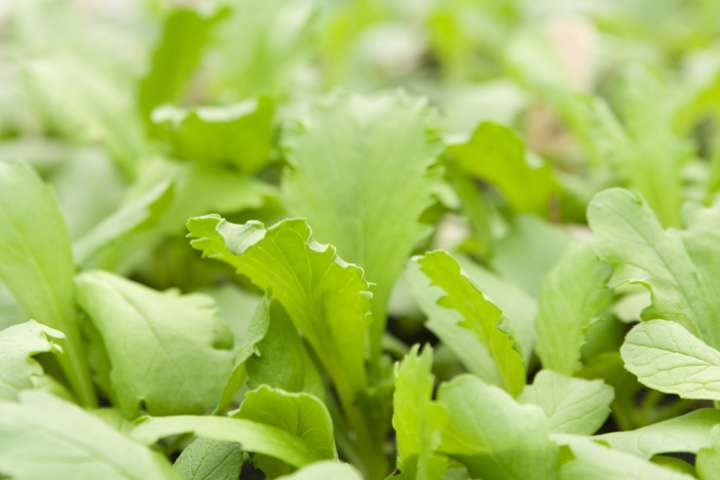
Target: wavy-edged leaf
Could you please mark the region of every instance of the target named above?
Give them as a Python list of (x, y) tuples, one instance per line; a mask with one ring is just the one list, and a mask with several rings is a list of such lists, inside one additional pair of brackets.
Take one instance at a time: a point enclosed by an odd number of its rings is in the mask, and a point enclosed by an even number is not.
[(678, 323), (664, 320), (651, 320), (636, 325), (628, 334), (620, 350), (626, 369), (635, 375), (641, 383), (649, 387), (663, 392), (676, 394), (683, 398), (720, 400), (720, 351), (716, 350), (694, 336)]
[(643, 319), (659, 319), (676, 321), (715, 349), (720, 347), (720, 331), (717, 327), (717, 320), (720, 316), (719, 288), (720, 272), (720, 203), (712, 208), (689, 211), (687, 230), (665, 230), (641, 196), (626, 190), (614, 188), (596, 194), (588, 208), (588, 221), (594, 233), (596, 251), (611, 264), (633, 267), (642, 271), (643, 275), (635, 280), (650, 289), (652, 296), (652, 306), (643, 312)]
[(536, 375), (532, 384), (525, 388), (519, 398), (520, 403), (533, 404), (540, 406), (546, 414), (553, 433), (560, 433), (590, 435), (596, 432), (602, 425), (610, 413), (610, 405), (614, 398), (613, 388), (605, 384), (600, 380), (588, 380), (570, 377), (550, 370), (541, 370)]
[(32, 357), (37, 354), (54, 351), (60, 352), (61, 350), (57, 343), (64, 335), (60, 332), (31, 320), (24, 323), (11, 326), (0, 332), (0, 400), (10, 400), (15, 399), (21, 390), (37, 388), (48, 380), (44, 377), (44, 372), (40, 364)]
[(0, 400), (0, 472), (14, 478), (30, 480), (42, 480), (50, 478), (70, 478), (80, 480), (104, 479), (117, 480), (178, 479), (165, 458), (110, 427), (103, 421), (73, 404), (39, 391), (25, 391), (20, 393), (18, 402)]
[(76, 317), (74, 293), (74, 267), (69, 236), (53, 193), (27, 164), (19, 162), (0, 162), (0, 279), (13, 294), (26, 314), (39, 322), (63, 332), (65, 339), (59, 342), (65, 354), (58, 359), (80, 401), (91, 406), (96, 400), (84, 359), (83, 348)]
[(288, 131), (284, 136), (284, 145), (290, 167), (283, 181), (283, 191), (288, 208), (293, 214), (307, 218), (318, 240), (333, 244), (343, 259), (360, 265), (365, 269), (368, 280), (375, 283), (373, 306), (375, 321), (373, 328), (373, 345), (378, 349), (385, 322), (387, 304), (391, 290), (413, 248), (425, 229), (419, 222), (420, 215), (430, 204), (434, 179), (428, 170), (440, 152), (441, 145), (431, 127), (425, 102), (400, 94), (382, 96), (338, 96), (327, 99), (315, 108), (299, 127)]
[(462, 271), (455, 259), (444, 251), (434, 251), (414, 259), (433, 284), (443, 290), (446, 295), (438, 300), (438, 304), (444, 308), (453, 309), (461, 314), (462, 320), (458, 325), (468, 330), (468, 334), (474, 335), (484, 345), (497, 367), (503, 387), (513, 395), (519, 394), (525, 384), (525, 369), (522, 355), (507, 324), (500, 309), (487, 299)]
[(585, 341), (585, 333), (589, 327), (610, 304), (612, 300), (612, 291), (605, 285), (613, 270), (610, 266), (598, 259), (589, 243), (580, 243), (568, 248), (558, 264), (547, 274), (542, 284), (539, 303), (539, 311), (536, 324), (538, 334), (537, 351), (544, 368), (571, 375), (580, 367), (581, 349)]
[(230, 375), (233, 365), (232, 338), (224, 323), (219, 319), (214, 302), (210, 297), (201, 294), (181, 295), (175, 292), (158, 292), (142, 285), (106, 272), (91, 271), (80, 274), (77, 279), (79, 304), (90, 317), (101, 336), (111, 364), (110, 378), (121, 409), (127, 416), (136, 416), (142, 404), (149, 414), (202, 413), (215, 406)]

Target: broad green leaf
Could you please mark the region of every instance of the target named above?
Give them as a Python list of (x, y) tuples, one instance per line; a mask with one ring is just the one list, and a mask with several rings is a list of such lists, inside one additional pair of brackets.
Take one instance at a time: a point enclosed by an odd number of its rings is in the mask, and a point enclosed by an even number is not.
[(28, 317), (64, 333), (66, 340), (58, 342), (65, 354), (58, 358), (79, 400), (86, 405), (94, 404), (95, 396), (85, 362), (74, 302), (74, 269), (70, 241), (53, 193), (27, 164), (17, 162), (1, 162), (0, 167), (0, 279), (13, 294)]
[(291, 392), (305, 392), (310, 393), (322, 400), (325, 395), (325, 386), (315, 364), (283, 307), (276, 302), (271, 302), (263, 313), (268, 323), (267, 333), (254, 347), (254, 354), (248, 358), (246, 364), (248, 379), (248, 385), (252, 388), (267, 385)]
[(120, 480), (174, 479), (178, 478), (165, 458), (110, 427), (103, 421), (73, 404), (39, 391), (20, 392), (19, 401), (0, 401), (0, 472), (17, 479), (40, 480), (51, 478), (62, 478), (82, 480), (93, 480), (97, 479)]
[(142, 406), (149, 414), (158, 415), (205, 412), (215, 406), (230, 375), (233, 361), (231, 336), (225, 324), (218, 318), (212, 298), (200, 294), (180, 295), (176, 292), (158, 292), (144, 286), (106, 272), (92, 271), (78, 275), (78, 303), (89, 316), (102, 337), (111, 365), (111, 381), (121, 409), (125, 415), (136, 416)]
[(648, 459), (660, 453), (677, 453), (681, 452), (696, 453), (701, 449), (711, 446), (711, 430), (720, 423), (720, 410), (706, 408), (693, 411), (687, 414), (653, 424), (634, 430), (608, 433), (594, 437), (605, 442), (615, 449), (620, 450)]
[(711, 432), (711, 445), (700, 449), (697, 454), (695, 464), (698, 475), (701, 480), (716, 480), (720, 478), (720, 426), (714, 426)]
[(490, 262), (492, 269), (498, 273), (502, 279), (509, 281), (520, 287), (533, 297), (539, 298), (542, 282), (546, 275), (557, 263), (570, 243), (570, 236), (562, 229), (535, 216), (529, 215), (519, 215), (513, 219), (508, 234), (496, 242), (493, 250), (494, 254)]
[(258, 453), (276, 458), (296, 467), (301, 467), (314, 462), (333, 458), (324, 456), (324, 452), (319, 451), (312, 445), (303, 440), (300, 436), (277, 427), (254, 421), (237, 418), (214, 416), (194, 416), (188, 415), (145, 418), (132, 432), (132, 436), (137, 440), (147, 444), (152, 444), (165, 437), (186, 433), (193, 433), (197, 436), (216, 440), (239, 443), (244, 451)]
[(177, 7), (170, 12), (164, 21), (162, 33), (152, 53), (149, 68), (138, 84), (137, 100), (140, 113), (145, 121), (150, 125), (150, 116), (155, 107), (176, 101), (182, 94), (191, 77), (201, 62), (203, 55), (218, 22), (224, 18), (228, 12), (225, 8), (204, 10), (187, 7)]
[[(234, 417), (249, 420), (276, 427), (295, 435), (324, 458), (337, 458), (332, 420), (326, 407), (318, 398), (313, 395), (305, 393), (293, 393), (263, 385), (256, 389), (246, 393), (242, 404), (237, 412), (233, 413)], [(272, 459), (255, 456), (254, 462), (267, 476), (274, 477), (284, 473), (289, 473), (287, 468), (284, 468)]]
[(626, 369), (635, 375), (641, 383), (649, 387), (663, 392), (676, 394), (683, 398), (720, 400), (720, 352), (711, 347), (693, 335), (680, 325), (674, 322), (662, 320), (651, 320), (636, 325), (628, 334), (620, 350)]
[(57, 344), (58, 340), (63, 338), (63, 333), (31, 320), (24, 323), (8, 327), (0, 332), (0, 400), (14, 400), (21, 390), (40, 387), (48, 381), (41, 366), (32, 356), (37, 354), (48, 352), (62, 352)]
[(573, 457), (561, 466), (560, 480), (692, 480), (694, 477), (662, 467), (631, 454), (605, 447), (585, 437), (578, 437), (568, 436), (568, 444)]
[(308, 117), (301, 120), (301, 125), (284, 133), (284, 144), (289, 164), (282, 186), (288, 209), (293, 214), (307, 218), (318, 241), (333, 244), (342, 258), (362, 266), (369, 281), (374, 283), (372, 345), (375, 350), (379, 349), (390, 293), (417, 241), (426, 230), (419, 222), (420, 215), (430, 204), (434, 179), (429, 169), (440, 152), (440, 143), (429, 121), (426, 102), (400, 94), (389, 96), (338, 96), (326, 100), (316, 107)]
[(184, 109), (172, 106), (159, 107), (152, 113), (152, 120), (171, 146), (173, 157), (201, 163), (230, 165), (247, 174), (251, 174), (258, 170), (268, 162), (273, 135), (273, 125), (274, 103), (269, 97), (261, 97), (221, 107), (201, 107), (190, 109)]
[(434, 251), (414, 260), (435, 286), (440, 288), (447, 294), (438, 300), (438, 304), (442, 307), (455, 310), (463, 316), (459, 325), (478, 338), (485, 347), (496, 364), (504, 388), (513, 395), (519, 394), (525, 384), (525, 369), (522, 355), (501, 311), (491, 302), (482, 293), (461, 270), (459, 265), (448, 253), (441, 251)]
[(717, 320), (720, 316), (720, 304), (717, 300), (715, 285), (720, 277), (720, 256), (718, 247), (720, 240), (720, 205), (707, 209), (698, 209), (690, 213), (687, 230), (664, 230), (651, 210), (641, 196), (622, 189), (609, 189), (595, 196), (588, 208), (588, 219), (595, 236), (596, 251), (611, 264), (633, 267), (642, 271), (643, 275), (635, 280), (651, 290), (653, 304), (643, 312), (643, 319), (660, 319), (676, 321), (713, 348), (720, 348), (720, 331), (717, 327)]
[(371, 295), (361, 268), (344, 262), (337, 256), (334, 247), (321, 245), (311, 240), (311, 229), (303, 220), (291, 219), (282, 221), (269, 228), (254, 220), (241, 225), (230, 223), (215, 214), (191, 219), (188, 223), (192, 246), (208, 257), (230, 264), (283, 305), (294, 325), (307, 340), (338, 389), (340, 396), (346, 404), (353, 402), (356, 395), (367, 383), (364, 362), (366, 356), (368, 329), (371, 318), (369, 308)]
[(581, 351), (587, 330), (603, 311), (609, 307), (612, 300), (612, 291), (605, 285), (612, 271), (609, 265), (599, 260), (588, 243), (580, 243), (568, 248), (558, 264), (548, 273), (542, 284), (539, 302), (540, 307), (536, 323), (538, 333), (537, 352), (545, 368), (570, 375), (580, 367)]
[(415, 480), (430, 480), (442, 477), (447, 467), (447, 459), (435, 453), (440, 444), (442, 431), (446, 418), (446, 413), (441, 406), (432, 400), (434, 378), (431, 372), (433, 357), (431, 348), (427, 345), (420, 354), (416, 345), (395, 368), (395, 390), (393, 400), (393, 417), (392, 422), (395, 429), (398, 455), (397, 466), (405, 475), (407, 470), (413, 470)]
[(290, 475), (279, 477), (278, 480), (324, 480), (328, 479), (347, 480), (363, 480), (360, 474), (352, 465), (336, 461), (325, 461), (312, 464), (302, 468)]
[(507, 202), (515, 211), (545, 214), (549, 207), (550, 198), (555, 188), (551, 168), (540, 159), (526, 153), (523, 141), (508, 127), (489, 121), (484, 121), (479, 124), (466, 142), (449, 145), (445, 153), (455, 165), (467, 174), (487, 181), (501, 192)]
[(549, 370), (541, 370), (536, 375), (532, 385), (526, 386), (519, 398), (520, 403), (539, 405), (547, 416), (551, 431), (555, 433), (590, 435), (596, 432), (602, 425), (610, 413), (610, 405), (614, 398), (613, 388), (605, 384), (600, 380), (586, 380), (578, 378), (574, 378)]
[(174, 464), (174, 468), (184, 480), (238, 480), (244, 460), (242, 448), (236, 443), (202, 438), (198, 438), (184, 449)]
[(78, 264), (83, 264), (102, 249), (117, 239), (134, 231), (149, 227), (158, 222), (161, 215), (167, 208), (173, 196), (172, 182), (163, 181), (143, 195), (122, 206), (92, 229), (92, 230), (76, 241), (73, 250), (74, 256)]
[(503, 390), (486, 384), (476, 377), (467, 374), (459, 376), (439, 387), (437, 402), (446, 408), (448, 420), (439, 451), (451, 455), (465, 465), (473, 478), (493, 479), (558, 479), (558, 448), (550, 439), (550, 425), (543, 411), (536, 405), (520, 405)]

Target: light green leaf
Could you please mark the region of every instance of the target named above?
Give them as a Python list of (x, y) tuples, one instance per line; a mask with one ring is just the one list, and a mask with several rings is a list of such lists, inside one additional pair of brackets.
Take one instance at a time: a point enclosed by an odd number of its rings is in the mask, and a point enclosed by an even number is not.
[(416, 345), (395, 368), (395, 390), (393, 400), (394, 412), (392, 422), (395, 430), (398, 454), (397, 466), (405, 475), (409, 469), (413, 471), (415, 480), (430, 480), (442, 477), (447, 467), (447, 459), (435, 453), (440, 444), (442, 431), (446, 420), (446, 413), (440, 405), (432, 401), (434, 378), (431, 372), (433, 357), (431, 348), (427, 345), (421, 354), (417, 353), (419, 349)]
[(164, 21), (163, 30), (151, 57), (148, 70), (138, 84), (138, 107), (143, 118), (150, 125), (151, 112), (155, 107), (168, 103), (172, 103), (180, 97), (195, 70), (199, 66), (214, 29), (218, 22), (224, 18), (228, 12), (225, 8), (210, 10), (203, 10), (186, 7), (177, 7), (170, 12)]
[(310, 393), (322, 400), (325, 396), (325, 386), (316, 366), (283, 307), (276, 302), (270, 302), (263, 313), (268, 323), (267, 334), (254, 346), (255, 354), (247, 359), (246, 365), (248, 377), (248, 385), (252, 388), (258, 387), (264, 384), (291, 392), (305, 392)]
[(83, 264), (102, 249), (119, 238), (132, 232), (150, 227), (159, 221), (160, 217), (168, 207), (173, 195), (172, 183), (164, 180), (146, 193), (122, 206), (75, 242), (73, 253), (78, 264)]
[(58, 358), (79, 400), (85, 405), (94, 405), (95, 397), (84, 357), (74, 304), (74, 268), (69, 237), (53, 193), (27, 164), (17, 162), (0, 162), (0, 279), (13, 294), (26, 314), (39, 322), (63, 332), (66, 340), (58, 342), (66, 354)]
[(79, 304), (88, 314), (102, 337), (111, 365), (111, 381), (121, 409), (128, 416), (136, 416), (143, 405), (149, 414), (165, 415), (169, 414), (205, 412), (215, 406), (230, 375), (233, 361), (231, 336), (225, 325), (217, 316), (214, 303), (211, 298), (201, 294), (181, 295), (175, 292), (160, 292), (106, 272), (94, 271), (81, 274), (77, 279)]
[(189, 416), (172, 416), (148, 418), (133, 429), (132, 436), (137, 440), (147, 444), (152, 444), (165, 437), (186, 433), (193, 433), (200, 437), (239, 443), (244, 451), (258, 453), (276, 458), (296, 467), (300, 467), (318, 461), (332, 458), (326, 456), (295, 434), (274, 426), (254, 421), (237, 418), (213, 416)]
[(681, 452), (696, 453), (701, 449), (711, 446), (711, 430), (720, 423), (720, 410), (705, 408), (693, 411), (687, 414), (646, 426), (635, 430), (614, 432), (597, 436), (596, 438), (608, 443), (611, 447), (647, 459), (662, 453), (677, 453)]
[(524, 143), (510, 128), (490, 121), (484, 121), (477, 126), (470, 139), (463, 143), (450, 144), (445, 152), (452, 162), (469, 175), (485, 180), (498, 189), (512, 208), (518, 212), (527, 212), (545, 214), (549, 206), (550, 198), (555, 188), (551, 168), (539, 158), (526, 154)]
[[(233, 413), (234, 417), (249, 420), (276, 427), (297, 436), (307, 445), (320, 454), (322, 458), (337, 458), (332, 420), (326, 407), (317, 397), (306, 393), (292, 393), (264, 385), (247, 393), (238, 411)], [(267, 476), (274, 477), (284, 473), (288, 473), (288, 469), (283, 467), (272, 459), (255, 456), (254, 462)]]
[(596, 251), (611, 264), (629, 266), (641, 270), (644, 276), (635, 280), (651, 290), (653, 306), (643, 312), (643, 319), (660, 319), (676, 321), (715, 349), (720, 347), (720, 331), (717, 327), (717, 320), (720, 316), (720, 304), (717, 300), (716, 285), (720, 276), (720, 204), (712, 208), (694, 210), (689, 216), (687, 230), (664, 230), (642, 197), (623, 189), (608, 189), (596, 195), (588, 207), (588, 219), (595, 236)]
[(701, 480), (716, 480), (720, 479), (720, 426), (714, 426), (711, 432), (711, 445), (700, 449), (697, 454), (695, 464), (698, 475)]
[(284, 307), (298, 331), (305, 337), (334, 382), (344, 402), (352, 403), (357, 393), (364, 388), (367, 382), (364, 364), (367, 350), (367, 339), (370, 316), (369, 307), (371, 295), (361, 268), (345, 263), (336, 255), (334, 247), (321, 245), (311, 240), (311, 230), (303, 220), (284, 220), (268, 228), (256, 220), (240, 225), (230, 223), (215, 214), (191, 219), (188, 223), (192, 246), (208, 257), (228, 263), (247, 276), (259, 287), (268, 291)]
[(62, 352), (56, 342), (64, 337), (61, 332), (31, 320), (24, 323), (8, 327), (0, 332), (0, 400), (10, 400), (15, 399), (21, 390), (36, 388), (48, 381), (40, 364), (31, 356), (46, 352)]
[(159, 107), (152, 113), (152, 120), (171, 146), (173, 156), (180, 159), (203, 163), (230, 165), (247, 174), (251, 174), (258, 170), (268, 162), (273, 135), (274, 102), (268, 97), (260, 97), (239, 103), (220, 107), (201, 107), (190, 109), (184, 109), (172, 106)]
[(691, 480), (695, 477), (665, 468), (633, 455), (620, 451), (608, 448), (593, 441), (586, 437), (567, 436), (566, 440), (572, 453), (573, 458), (562, 464), (560, 479), (565, 480)]
[(457, 377), (439, 388), (437, 400), (448, 412), (448, 421), (439, 450), (461, 461), (467, 468), (472, 477), (490, 480), (529, 479), (556, 479), (558, 471), (558, 448), (550, 439), (550, 426), (544, 412), (536, 405), (519, 405), (503, 390), (486, 384), (476, 377), (466, 374)]
[(636, 325), (628, 334), (620, 351), (626, 369), (638, 377), (641, 383), (651, 388), (667, 393), (673, 393), (685, 398), (720, 400), (720, 352), (711, 347), (693, 335), (680, 325), (674, 322), (662, 320), (651, 320)]
[(312, 464), (302, 468), (294, 473), (290, 475), (279, 477), (278, 480), (326, 480), (330, 479), (341, 480), (363, 480), (360, 474), (354, 467), (349, 464), (337, 461), (325, 461)]
[(242, 448), (236, 443), (202, 438), (198, 438), (184, 449), (174, 464), (174, 468), (184, 480), (235, 480), (239, 478), (244, 459)]
[(574, 378), (548, 370), (541, 370), (536, 375), (532, 385), (526, 387), (519, 398), (520, 403), (539, 405), (548, 417), (550, 428), (553, 433), (561, 433), (587, 435), (591, 435), (600, 428), (610, 413), (610, 405), (614, 398), (613, 388), (605, 384), (600, 380), (586, 380), (578, 378)]
[(537, 352), (542, 362), (544, 368), (571, 375), (580, 367), (581, 351), (587, 330), (603, 311), (609, 307), (612, 300), (612, 291), (605, 285), (613, 270), (609, 265), (599, 260), (588, 243), (580, 243), (568, 248), (559, 262), (546, 276), (541, 287), (539, 312), (536, 322), (538, 334)]
[(442, 289), (447, 295), (437, 300), (440, 306), (458, 311), (462, 316), (462, 320), (458, 325), (466, 329), (480, 340), (487, 350), (497, 366), (503, 387), (513, 395), (519, 394), (525, 384), (525, 370), (522, 355), (500, 310), (484, 296), (461, 270), (458, 264), (447, 252), (435, 251), (414, 259), (433, 284)]
[(26, 480), (44, 480), (50, 478), (62, 478), (82, 480), (94, 480), (99, 479), (116, 480), (178, 479), (165, 458), (113, 429), (103, 421), (73, 404), (39, 391), (20, 392), (19, 401), (0, 401), (0, 472), (14, 478)]
[(379, 350), (390, 293), (414, 246), (425, 230), (419, 222), (420, 215), (430, 204), (434, 180), (428, 170), (440, 152), (441, 145), (431, 127), (425, 102), (400, 94), (389, 96), (338, 96), (322, 102), (299, 127), (284, 133), (284, 145), (290, 167), (283, 182), (283, 191), (289, 212), (307, 219), (319, 241), (333, 244), (342, 258), (362, 266), (369, 281), (374, 283), (372, 347)]

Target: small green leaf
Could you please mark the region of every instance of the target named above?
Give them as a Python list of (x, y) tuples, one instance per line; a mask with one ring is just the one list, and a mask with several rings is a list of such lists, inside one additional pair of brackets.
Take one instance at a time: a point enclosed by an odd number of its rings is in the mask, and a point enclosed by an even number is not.
[(466, 374), (457, 377), (441, 386), (438, 391), (438, 403), (446, 408), (448, 420), (439, 451), (459, 460), (467, 467), (472, 477), (490, 480), (529, 479), (558, 479), (558, 448), (550, 439), (550, 426), (544, 412), (536, 405), (520, 405), (503, 390), (486, 384), (476, 377)]
[(485, 297), (461, 270), (457, 262), (445, 251), (435, 251), (414, 259), (432, 282), (447, 294), (438, 300), (438, 304), (442, 307), (455, 310), (461, 314), (462, 320), (458, 325), (468, 330), (484, 345), (497, 366), (503, 387), (513, 395), (519, 394), (525, 384), (525, 369), (522, 355), (501, 311)]
[(720, 426), (714, 426), (711, 432), (711, 445), (700, 449), (697, 454), (695, 464), (698, 475), (701, 480), (716, 480), (720, 479)]
[(635, 375), (642, 384), (663, 392), (676, 394), (683, 398), (720, 400), (720, 352), (709, 346), (677, 323), (664, 320), (651, 320), (636, 325), (628, 334), (620, 350), (626, 369)]
[(106, 272), (93, 271), (80, 274), (77, 279), (79, 304), (88, 314), (102, 337), (111, 365), (111, 381), (122, 411), (128, 416), (136, 416), (143, 405), (148, 413), (162, 415), (182, 413), (198, 413), (207, 411), (215, 406), (230, 375), (233, 361), (231, 336), (223, 322), (218, 317), (212, 298), (200, 294), (180, 295), (175, 292), (158, 292), (144, 286)]
[(537, 351), (544, 368), (571, 375), (580, 367), (581, 348), (585, 342), (585, 333), (589, 327), (610, 304), (612, 300), (612, 291), (605, 285), (612, 271), (609, 265), (599, 260), (588, 243), (581, 243), (568, 248), (558, 264), (547, 274), (542, 284), (540, 296), (540, 306), (536, 324), (538, 334)]
[(174, 464), (174, 468), (184, 480), (235, 480), (239, 478), (244, 459), (242, 448), (238, 443), (201, 438), (197, 438), (184, 449)]
[(84, 359), (83, 347), (77, 322), (74, 294), (74, 267), (69, 237), (53, 193), (27, 164), (16, 162), (0, 162), (0, 279), (13, 294), (27, 315), (41, 323), (64, 333), (66, 339), (58, 342), (66, 354), (58, 358), (74, 391), (83, 404), (91, 405), (95, 404), (95, 395)]
[(336, 461), (322, 461), (304, 467), (290, 475), (280, 477), (276, 480), (327, 480), (331, 479), (338, 480), (362, 480), (360, 473), (354, 467), (349, 464)]
[(8, 327), (0, 332), (0, 400), (12, 400), (16, 398), (21, 390), (36, 388), (44, 384), (47, 380), (40, 364), (32, 356), (41, 353), (54, 351), (60, 353), (60, 348), (56, 342), (64, 337), (62, 333), (31, 320), (24, 323)]
[(110, 427), (103, 421), (73, 404), (39, 391), (20, 392), (19, 401), (0, 401), (0, 472), (14, 478), (30, 480), (44, 480), (49, 478), (126, 480), (171, 479), (178, 478), (165, 458)]
[(610, 413), (610, 405), (614, 398), (613, 388), (605, 384), (600, 380), (586, 380), (578, 378), (574, 378), (548, 370), (542, 370), (536, 374), (533, 384), (525, 388), (519, 398), (520, 403), (539, 405), (547, 415), (552, 433), (560, 433), (590, 435), (600, 428)]
[(615, 449), (624, 451), (643, 458), (649, 459), (655, 455), (663, 453), (697, 453), (701, 448), (711, 447), (711, 430), (720, 423), (720, 410), (708, 408), (702, 408), (689, 413), (634, 430), (608, 433), (594, 437), (605, 442)]

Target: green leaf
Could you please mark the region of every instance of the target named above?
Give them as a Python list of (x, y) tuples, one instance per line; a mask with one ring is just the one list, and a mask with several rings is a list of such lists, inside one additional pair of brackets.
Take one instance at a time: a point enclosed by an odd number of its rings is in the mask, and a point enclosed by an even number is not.
[(232, 339), (226, 326), (217, 316), (214, 303), (211, 298), (201, 294), (181, 295), (175, 292), (160, 292), (106, 272), (94, 271), (80, 274), (77, 279), (79, 304), (88, 314), (102, 337), (111, 365), (111, 380), (122, 411), (128, 416), (136, 416), (143, 405), (149, 414), (161, 415), (205, 412), (216, 405), (232, 369)]
[(717, 320), (720, 316), (720, 303), (716, 301), (715, 285), (720, 277), (720, 205), (707, 209), (697, 209), (689, 213), (687, 230), (664, 230), (642, 197), (623, 189), (608, 189), (595, 196), (588, 208), (588, 219), (595, 236), (596, 251), (611, 264), (633, 267), (643, 272), (635, 281), (647, 287), (652, 295), (652, 307), (643, 311), (643, 319), (659, 319), (676, 321), (715, 349), (720, 347), (720, 331), (717, 327)]
[(123, 236), (152, 226), (158, 222), (170, 203), (173, 196), (173, 184), (167, 181), (163, 181), (143, 195), (123, 205), (75, 242), (73, 253), (78, 264), (82, 265), (102, 249)]
[(466, 374), (456, 377), (451, 381), (440, 386), (437, 401), (447, 410), (448, 420), (439, 451), (452, 456), (465, 464), (473, 478), (493, 479), (558, 479), (558, 448), (550, 439), (550, 426), (544, 412), (536, 405), (519, 405), (503, 390), (486, 384), (476, 377)]
[(325, 386), (321, 377), (301, 338), (298, 334), (283, 307), (276, 302), (270, 302), (263, 313), (268, 323), (268, 328), (264, 338), (255, 345), (255, 354), (247, 359), (248, 385), (252, 388), (258, 387), (264, 384), (291, 392), (305, 392), (310, 393), (322, 400), (325, 396)]
[(605, 384), (600, 380), (586, 380), (578, 378), (574, 378), (548, 370), (542, 370), (536, 374), (533, 384), (525, 388), (518, 400), (522, 403), (539, 405), (548, 417), (550, 428), (553, 433), (561, 433), (587, 435), (591, 435), (601, 427), (610, 413), (610, 405), (614, 398), (613, 388)]
[(404, 475), (407, 470), (413, 470), (415, 480), (429, 480), (442, 478), (447, 467), (447, 459), (435, 453), (440, 444), (442, 432), (446, 418), (446, 413), (440, 405), (432, 401), (434, 378), (431, 372), (433, 356), (431, 348), (427, 345), (419, 355), (419, 346), (414, 346), (411, 350), (395, 368), (395, 390), (393, 400), (394, 412), (392, 422), (395, 429), (398, 455), (397, 464)]
[(20, 390), (38, 388), (48, 381), (39, 363), (32, 356), (40, 353), (51, 352), (61, 353), (61, 349), (57, 344), (58, 340), (63, 338), (63, 333), (31, 320), (24, 323), (8, 327), (0, 332), (0, 400), (11, 400), (16, 399)]
[[(297, 436), (307, 445), (320, 454), (322, 458), (337, 458), (332, 420), (326, 406), (316, 397), (306, 393), (293, 393), (263, 385), (258, 388), (247, 393), (238, 411), (233, 413), (234, 417), (249, 420), (276, 427)], [(274, 477), (279, 474), (287, 472), (270, 459), (255, 457), (254, 462), (268, 476)]]
[(701, 480), (716, 480), (720, 478), (720, 426), (714, 426), (711, 432), (711, 445), (700, 449), (697, 454), (695, 464), (698, 475)]
[(42, 480), (50, 478), (127, 480), (168, 479), (178, 478), (165, 458), (113, 429), (108, 424), (74, 405), (40, 391), (26, 391), (19, 394), (19, 401), (0, 401), (0, 472), (19, 479)]
[(612, 271), (609, 265), (599, 260), (588, 243), (580, 243), (568, 248), (559, 263), (547, 274), (542, 284), (540, 296), (540, 306), (536, 324), (538, 333), (537, 352), (545, 368), (570, 375), (581, 366), (581, 349), (584, 344), (586, 331), (602, 312), (609, 307), (612, 300), (612, 291), (605, 285)]
[(94, 405), (95, 396), (83, 352), (74, 303), (74, 268), (69, 237), (53, 193), (27, 164), (16, 162), (0, 162), (0, 278), (15, 297), (26, 314), (39, 322), (63, 332), (66, 340), (58, 342), (66, 354), (58, 358), (78, 399), (85, 405)]
[(626, 369), (638, 377), (640, 383), (662, 392), (676, 394), (683, 398), (720, 400), (720, 352), (703, 342), (677, 323), (663, 320), (651, 320), (636, 325), (628, 334), (620, 350)]
[(177, 158), (201, 163), (230, 165), (247, 174), (252, 174), (268, 163), (273, 134), (274, 102), (268, 97), (260, 97), (239, 103), (220, 107), (203, 107), (184, 109), (172, 106), (160, 107), (153, 112), (152, 119), (171, 147), (173, 156)]
[(384, 329), (389, 295), (413, 248), (426, 229), (419, 223), (420, 214), (430, 205), (434, 178), (428, 170), (440, 152), (441, 145), (431, 127), (425, 102), (398, 94), (391, 96), (337, 96), (322, 103), (296, 128), (284, 133), (284, 145), (290, 167), (286, 173), (282, 187), (288, 209), (293, 214), (307, 218), (318, 240), (333, 244), (342, 258), (362, 266), (369, 281), (374, 282), (372, 346), (377, 352)]
[(467, 174), (488, 182), (500, 191), (509, 205), (517, 212), (529, 212), (544, 215), (548, 209), (551, 196), (555, 188), (553, 176), (550, 167), (539, 158), (526, 154), (524, 143), (510, 128), (490, 121), (484, 121), (479, 124), (466, 142), (448, 145), (446, 153), (451, 162)]
[(147, 418), (134, 428), (131, 435), (137, 440), (147, 444), (155, 443), (162, 438), (185, 433), (193, 433), (200, 437), (239, 443), (244, 451), (259, 453), (276, 458), (296, 467), (300, 467), (318, 461), (332, 458), (326, 456), (295, 434), (274, 426), (254, 421), (237, 418), (213, 416), (189, 416), (171, 416)]
[(615, 449), (624, 451), (643, 458), (649, 459), (655, 455), (662, 453), (677, 453), (681, 452), (696, 453), (701, 449), (711, 446), (711, 430), (720, 423), (720, 411), (709, 408), (702, 408), (689, 413), (634, 430), (608, 433), (595, 437), (605, 442)]
[(302, 468), (294, 473), (290, 475), (280, 477), (276, 480), (324, 480), (328, 479), (347, 480), (362, 480), (360, 473), (354, 467), (349, 464), (336, 461), (325, 461), (312, 464)]
[(230, 223), (215, 214), (191, 219), (188, 223), (192, 246), (208, 257), (228, 263), (248, 277), (259, 287), (270, 292), (273, 298), (282, 304), (296, 328), (307, 340), (334, 382), (344, 402), (352, 402), (356, 394), (364, 388), (367, 382), (364, 365), (367, 349), (367, 335), (370, 318), (369, 306), (371, 294), (361, 268), (341, 261), (332, 246), (323, 246), (311, 240), (311, 228), (302, 220), (284, 220), (268, 228), (258, 221), (250, 221), (242, 225)]
[(198, 438), (184, 449), (174, 464), (174, 468), (184, 480), (238, 480), (244, 460), (242, 448), (236, 443), (202, 438)]
[(199, 65), (217, 23), (227, 15), (228, 10), (224, 8), (204, 11), (187, 7), (177, 7), (171, 11), (164, 22), (162, 33), (152, 53), (148, 70), (138, 84), (138, 106), (143, 119), (151, 126), (150, 119), (151, 113), (155, 107), (176, 101), (183, 92), (192, 75)]
[(459, 265), (448, 253), (436, 250), (414, 260), (433, 283), (447, 294), (438, 300), (438, 304), (442, 307), (455, 310), (461, 314), (462, 320), (459, 325), (478, 338), (485, 347), (497, 366), (503, 387), (513, 395), (519, 394), (525, 384), (525, 369), (522, 355), (500, 310), (491, 302), (484, 295), (461, 270)]
[(573, 457), (562, 465), (560, 479), (565, 480), (692, 480), (694, 477), (662, 467), (631, 454), (605, 447), (585, 437), (578, 437), (568, 436), (567, 440)]

